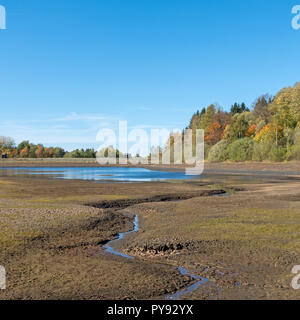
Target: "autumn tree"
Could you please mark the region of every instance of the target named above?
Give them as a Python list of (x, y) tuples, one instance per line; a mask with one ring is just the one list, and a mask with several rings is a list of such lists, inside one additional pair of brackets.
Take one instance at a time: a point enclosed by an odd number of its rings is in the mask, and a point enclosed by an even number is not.
[(266, 121), (266, 122), (270, 120), (271, 114), (269, 107), (273, 99), (270, 95), (266, 94), (265, 94), (256, 99), (254, 103), (253, 104), (253, 114), (258, 121), (262, 121), (260, 120)]
[(44, 149), (43, 145), (39, 144), (39, 146), (38, 144), (36, 150), (35, 154), (36, 152), (36, 157), (39, 158), (43, 158), (44, 154)]
[(271, 113), (273, 117), (274, 122), (276, 121), (278, 125), (282, 126), (284, 128), (290, 127), (291, 128), (295, 128), (297, 125), (300, 126), (300, 83), (298, 83), (292, 87), (285, 88), (279, 91), (272, 102), (269, 107)]
[(231, 120), (230, 115), (220, 110), (213, 116), (212, 122), (208, 128), (207, 129), (205, 136), (205, 140), (209, 145), (213, 145), (220, 141), (223, 137), (225, 128), (229, 124)]
[(224, 138), (225, 138), (232, 141), (238, 139), (240, 139), (246, 137), (246, 133), (251, 125), (253, 125), (253, 120), (254, 122), (253, 115), (249, 112), (245, 112), (243, 113), (236, 113), (232, 118), (232, 123), (226, 127), (224, 134)]
[(18, 152), (20, 153), (23, 149), (28, 148), (28, 153), (29, 151), (30, 145), (29, 141), (22, 141), (17, 147)]
[(1, 136), (0, 139), (0, 149), (4, 149), (2, 150), (8, 149), (12, 149), (15, 145), (15, 143), (13, 139), (9, 137)]
[(27, 146), (20, 151), (20, 156), (23, 158), (28, 158), (29, 154), (29, 149)]

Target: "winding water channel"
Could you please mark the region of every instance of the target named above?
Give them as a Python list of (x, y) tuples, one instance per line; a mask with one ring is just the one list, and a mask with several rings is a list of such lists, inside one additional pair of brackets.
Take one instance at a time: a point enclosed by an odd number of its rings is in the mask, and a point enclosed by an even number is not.
[[(177, 269), (180, 273), (180, 274), (184, 276), (186, 275), (190, 276), (193, 280), (197, 280), (197, 282), (196, 282), (184, 289), (179, 290), (173, 294), (167, 296), (166, 299), (169, 300), (177, 300), (183, 295), (191, 292), (197, 289), (199, 286), (211, 281), (207, 278), (195, 275), (184, 268), (182, 267), (178, 267)], [(118, 234), (118, 238), (111, 241), (110, 241), (104, 245), (105, 252), (115, 255), (120, 256), (127, 259), (134, 259), (134, 257), (129, 255), (127, 255), (121, 252), (116, 250), (113, 246), (114, 243), (123, 239), (124, 237), (125, 236), (130, 234), (139, 230), (139, 219), (138, 215), (135, 215), (133, 223), (134, 223), (134, 228), (130, 231)]]

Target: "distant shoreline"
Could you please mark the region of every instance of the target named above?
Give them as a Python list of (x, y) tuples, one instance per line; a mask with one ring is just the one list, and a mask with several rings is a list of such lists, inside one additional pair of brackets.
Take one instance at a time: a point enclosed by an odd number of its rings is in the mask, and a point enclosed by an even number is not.
[(186, 166), (184, 165), (157, 165), (146, 164), (136, 165), (130, 164), (124, 165), (120, 164), (112, 165), (101, 165), (94, 159), (86, 159), (80, 158), (76, 159), (53, 158), (34, 159), (17, 159), (0, 159), (0, 168), (33, 167), (68, 167), (110, 167), (145, 168), (150, 170), (163, 171), (176, 171), (181, 172), (185, 170)]
[[(139, 165), (134, 165), (130, 164), (126, 165), (101, 165), (94, 159), (84, 159), (80, 158), (76, 159), (53, 158), (35, 159), (22, 159), (0, 159), (0, 168), (33, 167), (106, 167), (116, 167), (143, 168), (158, 171), (174, 171), (181, 172), (185, 170), (186, 166), (184, 165), (159, 165), (155, 164)], [(289, 162), (214, 162), (205, 162), (205, 172), (226, 172), (233, 171), (237, 172), (242, 171), (259, 171), (266, 172), (270, 171), (289, 172), (300, 172), (300, 161), (293, 161)]]

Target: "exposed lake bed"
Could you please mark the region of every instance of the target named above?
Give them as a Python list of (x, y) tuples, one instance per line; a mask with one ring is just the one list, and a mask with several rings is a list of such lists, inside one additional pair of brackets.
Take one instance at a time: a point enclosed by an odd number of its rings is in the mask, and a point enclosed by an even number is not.
[[(92, 181), (52, 179), (40, 177), (9, 176), (0, 178), (0, 205), (1, 245), (0, 264), (5, 265), (8, 271), (8, 289), (0, 293), (1, 298), (37, 299), (164, 299), (168, 297), (179, 299), (231, 299), (297, 298), (297, 292), (290, 287), (291, 276), (290, 269), (300, 262), (298, 241), (299, 223), (298, 180), (273, 176), (269, 178), (256, 178), (250, 183), (243, 181), (242, 175), (232, 179), (206, 173), (202, 180), (174, 182), (96, 183)], [(231, 196), (215, 197), (222, 191), (231, 192)], [(106, 250), (108, 246), (122, 254), (118, 256)], [(123, 254), (135, 258), (128, 260)], [(128, 233), (120, 239), (120, 233)]]

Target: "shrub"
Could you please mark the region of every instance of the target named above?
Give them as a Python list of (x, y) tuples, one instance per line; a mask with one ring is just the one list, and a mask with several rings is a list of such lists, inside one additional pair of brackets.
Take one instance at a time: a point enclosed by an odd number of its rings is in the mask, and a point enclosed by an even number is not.
[(286, 156), (286, 160), (290, 161), (291, 160), (300, 160), (300, 145), (297, 144), (297, 145), (288, 146)]
[(204, 158), (207, 159), (208, 159), (209, 153), (211, 149), (211, 148), (212, 147), (207, 144), (205, 144), (204, 147)]
[(264, 142), (258, 143), (259, 142), (254, 142), (253, 149), (252, 161), (262, 161), (268, 159), (270, 151), (272, 147), (272, 143), (268, 142)]
[(228, 160), (228, 155), (227, 151), (228, 143), (226, 140), (222, 140), (215, 145), (209, 150), (208, 159), (208, 161), (223, 161)]
[(273, 144), (270, 151), (269, 156), (269, 160), (274, 161), (281, 161), (285, 160), (286, 156), (287, 150), (286, 148), (279, 146), (275, 146), (277, 145)]
[(244, 138), (235, 141), (229, 145), (227, 149), (229, 160), (234, 161), (245, 161), (253, 159), (252, 158), (254, 141), (250, 138)]
[(253, 151), (252, 160), (257, 161), (269, 160), (272, 161), (282, 161), (286, 160), (290, 153), (291, 152), (287, 152), (287, 148), (286, 148), (282, 146), (278, 145), (277, 147), (275, 143), (267, 142), (263, 142), (259, 143), (255, 143), (254, 146)]

